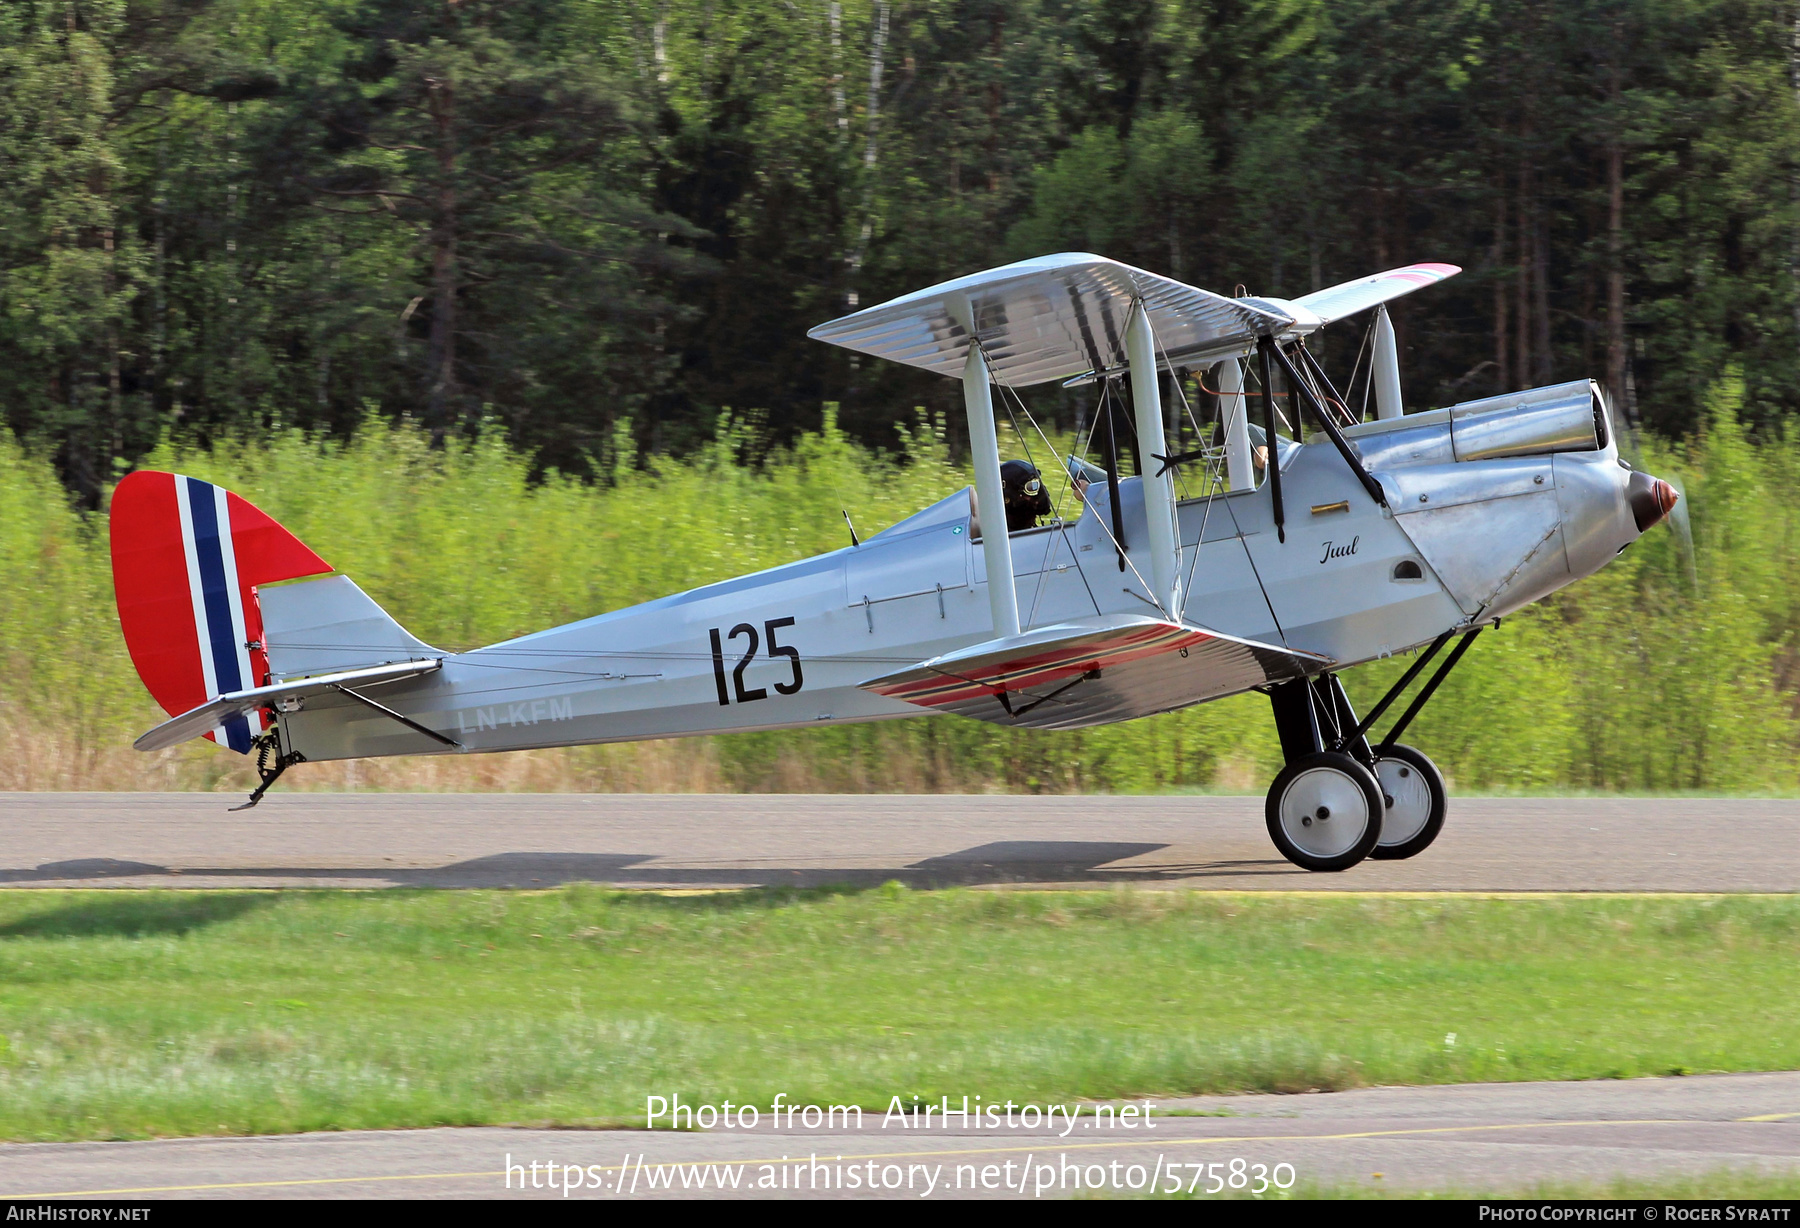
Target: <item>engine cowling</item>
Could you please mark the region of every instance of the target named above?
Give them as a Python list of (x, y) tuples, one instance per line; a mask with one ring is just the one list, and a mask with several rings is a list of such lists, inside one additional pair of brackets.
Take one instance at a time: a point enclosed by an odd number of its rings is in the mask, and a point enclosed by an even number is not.
[(1458, 404), (1448, 408), (1356, 426), (1346, 431), (1371, 471), (1419, 465), (1486, 461), (1513, 457), (1601, 451), (1608, 446), (1609, 438), (1605, 401), (1597, 385), (1588, 379)]

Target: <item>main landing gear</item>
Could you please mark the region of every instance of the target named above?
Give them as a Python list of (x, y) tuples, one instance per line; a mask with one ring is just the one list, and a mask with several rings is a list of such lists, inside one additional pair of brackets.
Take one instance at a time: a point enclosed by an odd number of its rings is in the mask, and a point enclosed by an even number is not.
[(1447, 790), (1441, 773), (1423, 752), (1397, 741), (1481, 631), (1467, 631), (1383, 740), (1371, 746), (1367, 732), (1455, 634), (1447, 631), (1431, 644), (1360, 723), (1336, 674), (1292, 681), (1268, 688), (1286, 764), (1271, 786), (1264, 809), (1270, 836), (1285, 858), (1310, 871), (1344, 871), (1367, 857), (1395, 861), (1413, 856), (1428, 847), (1441, 831), (1447, 808)]

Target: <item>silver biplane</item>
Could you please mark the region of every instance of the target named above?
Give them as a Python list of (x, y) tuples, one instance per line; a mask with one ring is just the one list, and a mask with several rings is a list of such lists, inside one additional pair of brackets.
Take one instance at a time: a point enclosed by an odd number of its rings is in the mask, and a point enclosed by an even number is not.
[[(890, 719), (938, 712), (1031, 729), (1069, 729), (1139, 718), (1255, 689), (1269, 695), (1286, 763), (1267, 793), (1267, 830), (1286, 858), (1310, 870), (1342, 870), (1366, 858), (1409, 858), (1433, 842), (1446, 816), (1445, 782), (1427, 755), (1397, 740), (1477, 636), (1505, 615), (1597, 570), (1673, 509), (1676, 491), (1621, 460), (1603, 392), (1586, 379), (1405, 415), (1388, 301), (1459, 272), (1453, 265), (1416, 264), (1290, 299), (1221, 296), (1090, 253), (1032, 259), (943, 283), (816, 327), (812, 338), (962, 381), (976, 482), (847, 548), (472, 651), (444, 652), (411, 636), (359, 588), (246, 501), (198, 479), (140, 471), (119, 484), (111, 518), (120, 622), (142, 677), (172, 718), (136, 741), (147, 752), (200, 736), (259, 756), (260, 795), (292, 763), (406, 754), (457, 754)], [(1093, 460), (1063, 456), (1049, 472), (1001, 459), (994, 389), (1034, 426), (1016, 389), (1051, 382), (1094, 388)], [(1369, 309), (1371, 421), (1347, 407), (1307, 343), (1316, 331)], [(1338, 678), (1348, 666), (1421, 650), (1383, 699), (1359, 717)], [(1372, 728), (1442, 652), (1440, 664), (1384, 737)], [(1183, 453), (1169, 439), (1164, 386), (1199, 442)], [(1206, 426), (1185, 403), (1188, 375), (1217, 391)], [(1054, 514), (1045, 484), (1062, 484), (1068, 516)], [(1127, 477), (1120, 445), (1140, 459)]]

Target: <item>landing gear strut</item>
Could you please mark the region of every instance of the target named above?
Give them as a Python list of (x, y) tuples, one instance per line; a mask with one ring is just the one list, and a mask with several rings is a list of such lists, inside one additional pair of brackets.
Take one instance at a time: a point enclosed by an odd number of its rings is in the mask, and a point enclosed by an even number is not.
[(1441, 831), (1447, 809), (1447, 792), (1442, 775), (1425, 753), (1397, 741), (1483, 629), (1476, 628), (1465, 633), (1383, 740), (1371, 746), (1366, 734), (1453, 636), (1453, 630), (1437, 638), (1360, 722), (1337, 676), (1329, 673), (1268, 688), (1286, 765), (1272, 784), (1264, 807), (1271, 839), (1286, 858), (1309, 871), (1344, 870), (1366, 858), (1397, 860), (1414, 856), (1430, 845)]

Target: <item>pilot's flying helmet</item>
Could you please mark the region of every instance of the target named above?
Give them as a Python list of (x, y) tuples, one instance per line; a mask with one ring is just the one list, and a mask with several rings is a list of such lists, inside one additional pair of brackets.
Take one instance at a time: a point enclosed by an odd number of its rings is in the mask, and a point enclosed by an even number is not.
[(1052, 509), (1050, 498), (1036, 467), (1028, 462), (1014, 459), (1004, 462), (1000, 468), (1009, 531), (1033, 527), (1039, 517), (1049, 515)]

